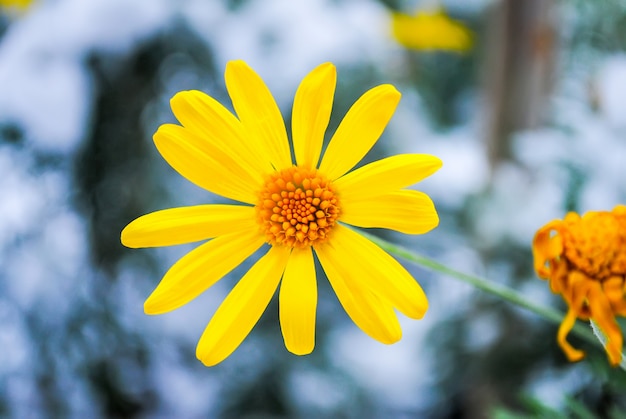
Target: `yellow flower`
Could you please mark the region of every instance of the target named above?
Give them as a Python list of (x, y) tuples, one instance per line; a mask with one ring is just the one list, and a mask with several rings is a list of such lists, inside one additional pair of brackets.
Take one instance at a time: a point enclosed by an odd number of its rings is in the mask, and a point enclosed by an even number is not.
[(26, 9), (32, 2), (32, 0), (0, 0), (0, 9), (5, 8)]
[(441, 10), (434, 11), (417, 11), (414, 16), (396, 12), (392, 12), (392, 32), (396, 41), (403, 46), (410, 49), (423, 50), (439, 50), (461, 52), (467, 52), (472, 46), (472, 34), (470, 30), (461, 23), (451, 19)]
[(420, 286), (398, 262), (370, 241), (344, 225), (387, 228), (410, 234), (425, 233), (438, 225), (438, 217), (431, 199), (423, 193), (405, 188), (434, 173), (442, 164), (435, 156), (419, 154), (396, 155), (366, 165), (349, 173), (377, 141), (395, 110), (401, 95), (392, 85), (380, 85), (368, 91), (352, 106), (337, 129), (320, 161), (324, 134), (329, 122), (336, 82), (336, 68), (330, 63), (322, 64), (307, 75), (296, 92), (292, 113), (292, 151), (281, 114), (270, 92), (260, 77), (244, 61), (231, 61), (226, 65), (225, 80), (236, 116), (210, 96), (198, 91), (181, 91), (170, 100), (173, 113), (183, 126), (164, 123), (153, 136), (156, 147), (168, 163), (184, 177), (206, 190), (242, 203), (238, 205), (205, 205), (168, 209), (145, 215), (133, 221), (122, 231), (121, 240), (127, 247), (165, 246), (211, 239), (183, 257), (169, 269), (144, 306), (146, 314), (164, 313), (182, 306), (210, 287), (266, 243), (270, 248), (237, 283), (213, 316), (198, 343), (196, 356), (207, 366), (215, 365), (230, 355), (250, 332), (266, 308), (279, 284), (279, 319), (286, 348), (297, 355), (308, 354), (314, 349), (317, 291), (313, 249), (345, 311), (365, 333), (386, 344), (398, 341), (402, 334), (394, 308), (411, 318), (420, 319), (427, 309), (427, 300)]
[(584, 357), (584, 352), (573, 348), (566, 340), (566, 336), (572, 328), (577, 318), (595, 321), (607, 338), (606, 350), (611, 364), (615, 366), (620, 363), (622, 355), (623, 336), (614, 316), (626, 316), (626, 206), (618, 205), (610, 212), (588, 212), (581, 217), (573, 212), (568, 213), (564, 220), (554, 220), (538, 230), (533, 241), (533, 252), (535, 269), (539, 277), (549, 280), (552, 292), (562, 295), (570, 308), (558, 331), (558, 342), (570, 361), (578, 361)]

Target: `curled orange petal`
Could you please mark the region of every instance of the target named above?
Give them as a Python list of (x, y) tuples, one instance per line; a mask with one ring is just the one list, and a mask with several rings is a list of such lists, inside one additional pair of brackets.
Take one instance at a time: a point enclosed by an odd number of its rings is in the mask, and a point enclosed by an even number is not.
[(623, 336), (614, 316), (609, 302), (602, 290), (599, 284), (591, 288), (589, 295), (589, 302), (593, 319), (601, 329), (607, 339), (606, 348), (610, 363), (615, 366), (620, 363), (622, 356), (621, 352), (623, 344)]
[(579, 361), (585, 357), (585, 352), (580, 350), (576, 349), (567, 342), (566, 338), (569, 332), (573, 327), (575, 323), (577, 317), (576, 310), (570, 309), (560, 325), (557, 336), (557, 340), (562, 349), (566, 355), (569, 361), (574, 362)]

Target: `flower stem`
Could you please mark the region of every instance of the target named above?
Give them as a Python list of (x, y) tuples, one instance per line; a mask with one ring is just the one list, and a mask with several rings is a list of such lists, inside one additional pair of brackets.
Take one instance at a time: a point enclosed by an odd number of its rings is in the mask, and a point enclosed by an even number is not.
[[(594, 334), (596, 337), (605, 348), (606, 350), (607, 341), (606, 337), (603, 333), (602, 331), (596, 323), (592, 320), (590, 320), (590, 325), (592, 329)], [(622, 352), (622, 358), (619, 367), (626, 371), (626, 357)]]
[[(454, 270), (440, 263), (411, 251), (401, 246), (398, 246), (376, 236), (366, 233), (361, 230), (360, 233), (364, 235), (388, 252), (394, 255), (433, 271), (444, 274), (471, 285), (481, 290), (510, 302), (531, 311), (547, 320), (556, 324), (560, 324), (565, 316), (562, 312), (540, 305), (528, 300), (520, 293), (508, 287), (488, 280), (483, 278)], [(581, 324), (576, 324), (571, 332), (581, 338), (595, 345), (601, 344), (595, 337), (592, 331)]]

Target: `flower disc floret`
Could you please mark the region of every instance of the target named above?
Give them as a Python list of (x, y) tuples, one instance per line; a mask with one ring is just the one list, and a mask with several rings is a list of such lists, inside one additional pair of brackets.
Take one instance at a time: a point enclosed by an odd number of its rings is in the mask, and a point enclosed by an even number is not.
[(257, 206), (258, 220), (269, 244), (300, 248), (322, 243), (327, 240), (334, 225), (340, 213), (339, 201), (333, 184), (314, 169), (308, 169), (300, 167), (293, 167), (270, 175), (265, 183)]
[(565, 218), (566, 229), (562, 229), (561, 236), (564, 256), (572, 267), (580, 271), (590, 278), (602, 282), (614, 275), (626, 276), (626, 231), (620, 222), (621, 220), (612, 213), (604, 212), (595, 212), (582, 219), (576, 215), (572, 214)]

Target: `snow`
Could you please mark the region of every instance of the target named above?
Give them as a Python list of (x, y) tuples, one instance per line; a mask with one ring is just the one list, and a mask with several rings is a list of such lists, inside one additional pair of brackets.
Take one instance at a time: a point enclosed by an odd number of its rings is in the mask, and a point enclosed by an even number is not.
[(45, 151), (65, 154), (74, 151), (84, 137), (88, 126), (94, 91), (85, 65), (89, 54), (94, 51), (122, 54), (163, 26), (171, 16), (168, 12), (168, 3), (164, 1), (143, 0), (128, 2), (120, 0), (112, 1), (98, 1), (67, 0), (56, 2), (44, 2), (36, 4), (30, 12), (10, 26), (0, 46), (0, 123), (12, 122), (26, 128), (26, 135), (35, 148)]
[[(294, 92), (301, 79), (316, 66), (329, 60), (339, 66), (374, 58), (383, 58), (389, 45), (387, 19), (383, 8), (373, 2), (348, 1), (336, 3), (329, 0), (289, 2), (281, 0), (247, 2), (236, 15), (212, 9), (218, 15), (209, 17), (216, 25), (207, 24), (207, 13), (189, 17), (193, 26), (215, 48), (219, 69), (223, 68), (228, 60), (243, 59), (262, 76), (279, 102), (290, 102)], [(308, 46), (304, 52), (302, 45)], [(197, 12), (195, 7), (192, 12)]]
[(0, 248), (13, 244), (15, 238), (26, 233), (32, 226), (32, 220), (38, 218), (45, 204), (45, 200), (40, 187), (34, 178), (29, 175), (27, 164), (28, 160), (4, 148), (0, 148), (0, 188), (9, 199), (0, 200)]
[(617, 54), (607, 58), (599, 70), (596, 78), (596, 82), (601, 109), (610, 126), (621, 129), (626, 129), (626, 110), (625, 106), (626, 90), (626, 55), (622, 54)]

